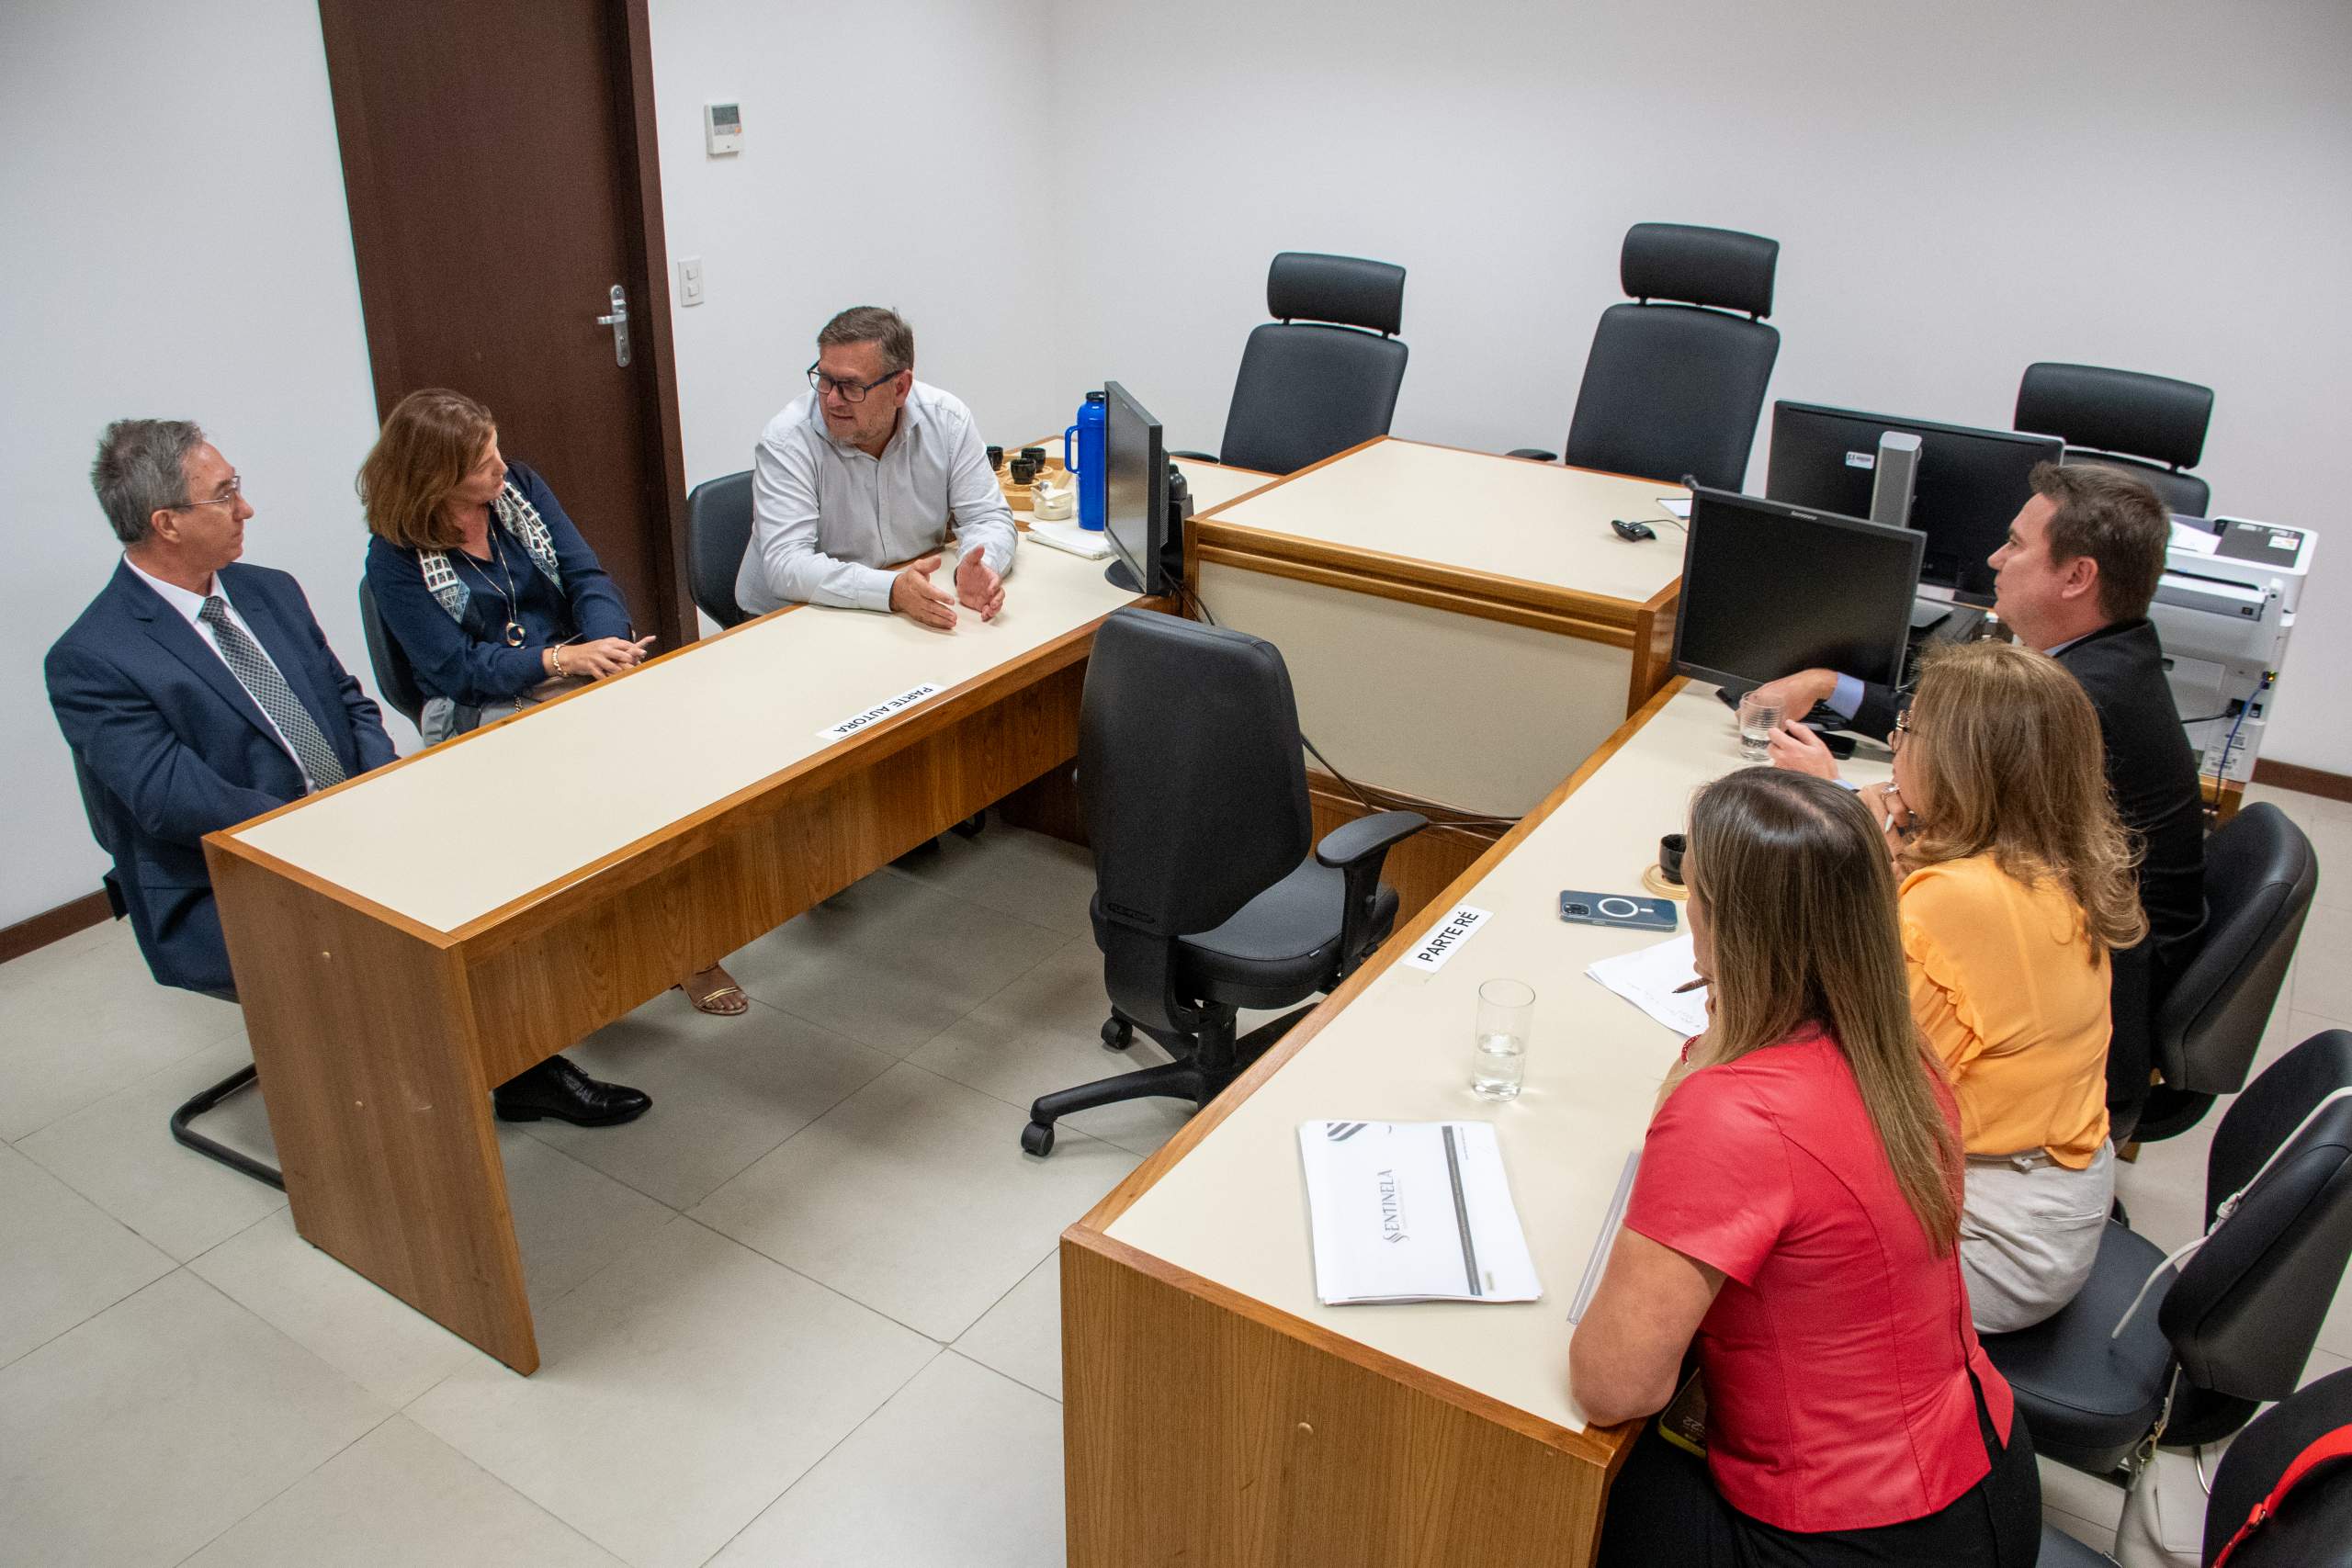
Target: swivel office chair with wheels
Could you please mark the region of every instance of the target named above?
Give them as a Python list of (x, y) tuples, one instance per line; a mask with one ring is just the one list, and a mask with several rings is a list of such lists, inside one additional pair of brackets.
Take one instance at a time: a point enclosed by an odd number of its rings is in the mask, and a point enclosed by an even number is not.
[(2063, 463), (2098, 463), (2120, 468), (2149, 483), (2174, 513), (2200, 517), (2210, 514), (2210, 491), (2205, 479), (2183, 471), (2199, 462), (2210, 423), (2214, 392), (2208, 387), (2164, 377), (2086, 365), (2042, 362), (2029, 367), (2021, 380), (2012, 424), (2017, 431), (2059, 436), (2065, 444)]
[[(1740, 491), (1781, 336), (1761, 319), (1770, 313), (1779, 243), (1755, 234), (1686, 225), (1642, 222), (1628, 230), (1621, 253), (1622, 288), (1635, 299), (1605, 310), (1594, 336), (1565, 449), (1566, 464), (1676, 483), (1690, 476), (1704, 486)], [(1523, 447), (1508, 455), (1550, 462), (1551, 452)]]
[[(2214, 1471), (2206, 1506), (2199, 1561), (2210, 1568), (2301, 1455), (2316, 1440), (2352, 1424), (2352, 1370), (2315, 1380), (2253, 1421), (2233, 1439)], [(2229, 1556), (2230, 1568), (2352, 1568), (2352, 1462), (2310, 1471)], [(2046, 1527), (2037, 1568), (2112, 1568), (2115, 1560)]]
[(2239, 1430), (2263, 1403), (2293, 1393), (2352, 1256), (2352, 1032), (2329, 1031), (2302, 1042), (2247, 1086), (2217, 1126), (2207, 1165), (2207, 1240), (2177, 1268), (2155, 1245), (2110, 1221), (2088, 1280), (2074, 1301), (2042, 1324), (2015, 1333), (1983, 1336), (1984, 1348), (2011, 1385), (2040, 1455), (2092, 1473), (2137, 1480), (2154, 1447), (2211, 1443)]
[[(187, 1100), (171, 1114), (168, 1130), (175, 1140), (194, 1152), (268, 1186), (284, 1190), (283, 1176), (277, 1168), (194, 1130), (194, 1121), (257, 1082), (257, 1068), (250, 1064)], [(113, 919), (125, 919), (130, 910), (120, 879), (121, 856), (108, 822), (113, 814), (123, 809), (88, 769), (78, 751), (71, 751), (74, 770), (92, 836), (114, 864), (101, 878)], [(233, 1003), (238, 999), (232, 991), (204, 990), (200, 994)]]
[(2143, 1143), (2174, 1136), (2199, 1122), (2217, 1097), (2241, 1089), (2285, 979), (2315, 891), (2318, 871), (2315, 852), (2307, 836), (2276, 807), (2266, 802), (2245, 807), (2207, 840), (2205, 877), (2207, 924), (2198, 953), (2157, 1004), (2152, 1032), (2154, 1061), (2165, 1082), (2149, 1093), (2129, 1134)]
[(1388, 432), (1408, 356), (1408, 347), (1394, 335), (1400, 331), (1405, 268), (1375, 260), (1308, 253), (1281, 253), (1271, 263), (1267, 287), (1268, 312), (1278, 319), (1254, 329), (1247, 342), (1217, 458), (1193, 451), (1170, 454), (1274, 473), (1289, 473)]
[(688, 572), (691, 596), (701, 611), (725, 630), (752, 618), (740, 607), (735, 596), (736, 579), (750, 544), (753, 522), (752, 471), (746, 470), (706, 481), (695, 487), (687, 496)]
[(1022, 1143), (1032, 1155), (1049, 1153), (1057, 1117), (1108, 1103), (1162, 1095), (1206, 1104), (1305, 1012), (1304, 1008), (1236, 1039), (1239, 1009), (1285, 1009), (1340, 984), (1392, 930), (1398, 898), (1378, 877), (1387, 848), (1427, 825), (1419, 814), (1388, 811), (1350, 822), (1314, 844), (1301, 742), (1287, 670), (1277, 649), (1257, 637), (1132, 608), (1114, 612), (1096, 634), (1082, 697), (1078, 777), (1087, 830), (1097, 859), (1097, 890), (1091, 910), (1112, 1008), (1103, 1042), (1123, 1049), (1138, 1029), (1178, 1059), (1036, 1100)]
[(370, 583), (363, 574), (357, 594), (364, 641), (379, 692), (390, 705), (422, 732), (421, 714), (426, 698), (416, 681), (412, 665), (404, 650), (384, 626)]

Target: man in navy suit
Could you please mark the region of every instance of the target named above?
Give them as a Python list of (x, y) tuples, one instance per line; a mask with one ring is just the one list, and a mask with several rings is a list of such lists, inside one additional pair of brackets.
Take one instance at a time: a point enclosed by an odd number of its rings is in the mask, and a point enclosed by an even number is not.
[[(93, 486), (125, 553), (110, 581), (46, 655), (45, 673), (52, 707), (85, 779), (95, 823), (142, 952), (157, 982), (217, 995), (232, 996), (234, 982), (201, 847), (202, 838), (394, 760), (377, 706), (336, 659), (291, 575), (239, 561), (250, 507), (236, 472), (191, 422), (126, 419), (107, 426), (92, 471)], [(594, 1081), (558, 1055), (496, 1089), (498, 1111), (513, 1120), (553, 1115), (585, 1125), (622, 1122), (642, 1113), (650, 1100), (638, 1090)]]

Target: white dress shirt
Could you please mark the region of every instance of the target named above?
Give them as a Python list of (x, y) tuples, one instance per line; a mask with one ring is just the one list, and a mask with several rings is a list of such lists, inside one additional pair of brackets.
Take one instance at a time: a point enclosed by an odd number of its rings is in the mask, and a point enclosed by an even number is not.
[(748, 614), (761, 615), (792, 602), (888, 611), (894, 567), (940, 547), (951, 520), (964, 547), (982, 548), (989, 567), (1004, 576), (1012, 570), (1018, 533), (968, 408), (950, 393), (916, 380), (902, 409), (897, 429), (879, 458), (830, 435), (813, 390), (794, 400), (767, 425), (754, 453), (754, 530), (735, 585), (737, 602)]
[[(199, 617), (208, 594), (196, 592), (148, 574), (126, 555), (123, 562), (193, 627), (207, 647), (212, 650), (235, 680), (237, 674), (221, 651), (213, 626)], [(247, 636), (266, 661), (284, 678), (282, 671), (245, 618), (240, 614), (221, 580), (215, 573), (208, 592), (222, 598), (228, 618)], [(319, 786), (304, 766), (300, 756), (256, 696), (254, 705), (300, 772), (306, 793), (314, 793)]]

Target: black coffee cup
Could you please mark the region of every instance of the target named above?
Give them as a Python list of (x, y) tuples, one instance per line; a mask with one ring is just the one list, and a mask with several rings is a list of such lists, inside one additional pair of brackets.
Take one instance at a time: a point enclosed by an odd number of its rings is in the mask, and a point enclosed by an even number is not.
[(1686, 837), (1680, 833), (1667, 834), (1661, 839), (1657, 863), (1660, 874), (1664, 880), (1676, 886), (1683, 886), (1682, 868), (1686, 847)]
[(1002, 470), (1005, 456), (1004, 448), (1000, 446), (988, 446), (986, 449), (986, 455), (992, 471)]
[(1012, 459), (1010, 466), (1010, 471), (1012, 481), (1017, 485), (1026, 486), (1032, 484), (1037, 476), (1040, 465), (1039, 460), (1025, 454)]
[(1030, 460), (1035, 468), (1041, 470), (1045, 468), (1046, 460), (1046, 449), (1043, 446), (1028, 446), (1022, 449), (1020, 456)]

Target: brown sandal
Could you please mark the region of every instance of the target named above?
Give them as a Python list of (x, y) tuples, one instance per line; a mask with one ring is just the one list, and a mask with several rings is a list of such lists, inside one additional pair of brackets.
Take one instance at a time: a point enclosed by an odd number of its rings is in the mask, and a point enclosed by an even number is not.
[[(676, 987), (687, 996), (690, 1003), (696, 1010), (714, 1016), (729, 1017), (741, 1016), (749, 1010), (749, 998), (719, 965), (713, 965), (690, 977)], [(720, 982), (710, 989), (697, 993), (695, 983), (715, 975)]]

